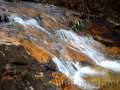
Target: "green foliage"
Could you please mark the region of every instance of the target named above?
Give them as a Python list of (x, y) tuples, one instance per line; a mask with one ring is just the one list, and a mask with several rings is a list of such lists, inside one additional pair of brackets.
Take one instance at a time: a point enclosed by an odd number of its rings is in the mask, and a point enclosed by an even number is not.
[(74, 32), (79, 32), (84, 30), (83, 24), (78, 20), (74, 20), (76, 21), (72, 22), (72, 30), (76, 31)]

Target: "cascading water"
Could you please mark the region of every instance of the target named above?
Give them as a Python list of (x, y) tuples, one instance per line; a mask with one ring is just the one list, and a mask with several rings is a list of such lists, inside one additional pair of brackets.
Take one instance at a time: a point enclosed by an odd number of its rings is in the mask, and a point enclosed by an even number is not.
[(83, 89), (88, 90), (98, 89), (99, 87), (93, 85), (88, 83), (87, 81), (82, 78), (82, 76), (89, 75), (100, 75), (101, 73), (102, 72), (98, 72), (93, 69), (92, 69), (89, 67), (84, 67), (80, 66), (79, 62), (76, 62), (76, 63), (72, 61), (62, 60), (64, 59), (58, 59), (57, 57), (53, 57), (53, 59), (52, 59), (54, 62), (58, 67), (59, 71), (66, 75), (68, 77), (72, 80), (74, 84), (78, 85), (79, 87)]
[[(120, 63), (113, 61), (107, 58), (98, 50), (93, 46), (96, 45), (102, 48), (101, 44), (96, 41), (90, 37), (84, 36), (79, 36), (74, 33), (74, 32), (66, 30), (61, 29), (56, 32), (57, 39), (63, 40), (68, 43), (68, 42), (73, 45), (73, 46), (77, 48), (76, 50), (80, 52), (81, 52), (86, 55), (93, 60), (96, 64), (105, 68), (107, 68), (117, 72), (118, 71), (120, 71)], [(54, 58), (52, 59), (54, 62), (58, 67), (59, 71), (66, 75), (68, 77), (73, 81), (73, 83), (79, 86), (84, 89), (88, 90), (92, 90), (100, 87), (90, 84), (86, 80), (85, 81), (83, 77), (88, 76), (100, 75), (104, 75), (105, 73), (103, 72), (99, 72), (94, 69), (93, 69), (89, 66), (83, 66), (78, 63), (80, 62), (73, 62), (72, 60), (68, 60), (60, 59), (56, 57), (52, 57)], [(50, 35), (50, 34), (47, 30), (40, 26), (36, 20), (32, 18), (33, 19), (24, 20), (20, 17), (14, 15), (9, 17), (10, 20), (14, 20), (13, 21), (23, 25), (24, 27), (31, 26), (35, 28), (37, 28), (41, 30), (41, 31), (46, 33)], [(75, 49), (74, 47), (73, 49)]]
[(109, 59), (102, 53), (93, 46), (96, 45), (101, 48), (102, 47), (100, 43), (94, 40), (93, 38), (85, 36), (79, 36), (74, 33), (74, 32), (61, 29), (62, 30), (58, 30), (57, 33), (56, 33), (59, 38), (63, 40), (67, 40), (75, 46), (79, 51), (83, 53), (89, 57), (98, 65), (102, 66), (102, 67), (110, 69), (116, 72), (120, 72), (120, 63), (118, 62), (116, 61), (118, 60), (111, 61), (113, 60)]
[[(3, 31), (5, 34), (5, 39), (3, 36), (3, 40), (7, 40), (4, 42), (10, 43), (19, 42), (20, 46), (21, 44), (32, 58), (36, 60), (42, 62), (42, 66), (45, 71), (40, 68), (37, 68), (40, 69), (40, 70), (35, 72), (33, 76), (39, 81), (39, 78), (44, 80), (44, 76), (49, 79), (50, 76), (51, 78), (51, 73), (55, 80), (54, 84), (58, 85), (61, 81), (61, 80), (57, 82), (59, 78), (59, 75), (55, 76), (57, 71), (51, 68), (55, 65), (52, 63), (45, 64), (51, 60), (57, 65), (58, 71), (67, 76), (69, 80), (66, 80), (72, 84), (73, 84), (80, 87), (80, 89), (86, 90), (90, 90), (103, 89), (107, 87), (109, 88), (108, 84), (111, 83), (112, 80), (117, 81), (117, 85), (118, 83), (118, 78), (120, 79), (118, 74), (115, 75), (114, 73), (109, 73), (109, 71), (112, 72), (112, 71), (117, 73), (120, 72), (120, 62), (117, 61), (119, 60), (113, 60), (104, 55), (104, 51), (106, 48), (96, 41), (91, 37), (83, 35), (78, 35), (72, 31), (68, 30), (61, 29), (59, 30), (47, 30), (43, 27), (52, 28), (59, 28), (64, 27), (69, 25), (63, 25), (64, 23), (74, 19), (77, 16), (79, 16), (79, 14), (74, 12), (69, 11), (63, 8), (60, 9), (52, 6), (48, 7), (41, 4), (27, 3), (21, 2), (20, 3), (14, 4), (14, 6), (12, 7), (13, 4), (7, 4), (6, 3), (5, 8), (11, 7), (6, 11), (8, 12), (8, 16), (1, 17), (1, 26), (5, 25), (3, 28), (1, 27), (1, 32), (0, 34), (1, 36)], [(38, 16), (39, 13), (41, 20), (39, 23), (36, 19), (32, 17)], [(66, 82), (62, 82), (63, 85), (60, 86), (60, 89), (64, 88), (65, 90), (66, 88)], [(45, 79), (45, 83), (43, 83), (47, 90), (46, 85), (49, 87), (48, 83)], [(7, 80), (9, 75), (4, 75), (3, 79)], [(67, 87), (67, 89), (73, 89), (71, 84), (69, 88), (69, 84), (68, 83)], [(30, 86), (30, 89), (34, 89), (34, 87)], [(41, 25), (41, 23), (42, 21), (45, 24)], [(46, 74), (50, 74), (49, 78)], [(64, 76), (60, 79), (64, 80)], [(1, 9), (4, 5), (1, 4)], [(13, 41), (8, 41), (10, 36), (10, 40), (13, 39), (11, 40)], [(93, 61), (92, 62), (87, 60), (89, 59)], [(11, 78), (15, 75), (13, 75), (9, 77)], [(35, 87), (38, 87), (39, 83), (38, 85), (35, 85)], [(35, 66), (35, 70), (36, 68), (38, 66)], [(73, 59), (77, 59), (78, 60), (73, 60)], [(26, 55), (24, 55), (25, 57), (26, 59)], [(31, 85), (33, 85), (32, 83), (31, 81)], [(115, 22), (110, 22), (113, 23)], [(1, 55), (3, 54), (2, 52)], [(107, 86), (106, 84), (107, 81)], [(41, 80), (40, 81), (41, 84)]]
[[(69, 43), (73, 45), (77, 48), (76, 50), (80, 52), (81, 52), (89, 57), (98, 65), (105, 68), (112, 70), (116, 72), (120, 72), (120, 63), (119, 63), (116, 61), (112, 61), (112, 60), (105, 57), (104, 54), (103, 54), (93, 46), (95, 45), (99, 46), (101, 49), (102, 45), (90, 37), (84, 36), (79, 36), (74, 33), (74, 32), (61, 29), (56, 32), (57, 37), (61, 40), (67, 41), (67, 43)], [(61, 72), (71, 79), (75, 85), (81, 86), (79, 87), (86, 90), (92, 90), (100, 88), (96, 86), (91, 84), (85, 80), (84, 79), (83, 77), (88, 76), (100, 75), (104, 75), (107, 73), (103, 72), (99, 72), (93, 69), (89, 66), (82, 66), (82, 63), (80, 66), (79, 62), (75, 62), (71, 60), (57, 59), (59, 58), (55, 57), (53, 59), (54, 62), (57, 66), (60, 72)], [(74, 47), (73, 49), (75, 49)]]
[(15, 15), (12, 15), (9, 17), (10, 21), (16, 22), (23, 25), (25, 27), (27, 26), (31, 26), (39, 29), (43, 32), (48, 33), (46, 34), (50, 34), (47, 30), (40, 26), (36, 20), (32, 18), (27, 20), (24, 20), (20, 17)]

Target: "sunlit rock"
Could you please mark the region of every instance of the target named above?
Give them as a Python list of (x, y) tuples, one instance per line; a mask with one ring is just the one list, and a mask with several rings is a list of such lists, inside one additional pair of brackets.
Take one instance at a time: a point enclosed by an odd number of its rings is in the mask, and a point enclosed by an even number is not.
[(37, 60), (41, 63), (48, 63), (49, 61), (50, 59), (51, 61), (51, 56), (49, 52), (48, 52), (42, 48), (33, 43), (29, 41), (24, 40), (20, 42), (22, 43), (22, 44), (35, 59), (36, 57), (36, 61)]
[(90, 58), (89, 58), (83, 54), (77, 51), (76, 50), (69, 47), (66, 47), (64, 51), (64, 56), (67, 57), (72, 60), (79, 61), (84, 63), (88, 63), (90, 60)]
[[(0, 61), (1, 59), (0, 68), (0, 78), (2, 82), (0, 82), (0, 89), (3, 90), (3, 89), (8, 90), (9, 87), (12, 90), (41, 90), (39, 89), (46, 90), (60, 90), (58, 89), (67, 90), (81, 90), (79, 89), (87, 90), (106, 89), (106, 88), (110, 89), (110, 87), (105, 84), (103, 84), (107, 82), (104, 80), (112, 81), (110, 80), (115, 80), (115, 82), (120, 81), (119, 77), (120, 73), (119, 50), (119, 35), (119, 27), (109, 23), (97, 19), (97, 23), (95, 22), (89, 23), (91, 24), (90, 29), (83, 33), (84, 32), (77, 33), (71, 30), (71, 26), (69, 24), (76, 19), (80, 17), (80, 13), (68, 10), (64, 8), (57, 7), (53, 5), (46, 5), (27, 2), (11, 3), (0, 1), (0, 10), (2, 15), (5, 13), (9, 18), (9, 22), (4, 24), (0, 22)], [(67, 1), (69, 2), (71, 6), (71, 2)], [(1, 21), (3, 22), (3, 18)], [(74, 2), (76, 1), (71, 1)], [(91, 16), (90, 19), (91, 21)], [(99, 83), (100, 80), (100, 85)]]
[(4, 32), (0, 32), (0, 44), (13, 45), (11, 44), (16, 45), (20, 45), (20, 43), (18, 39), (14, 37), (11, 36), (11, 37), (7, 34)]
[[(1, 44), (0, 47), (0, 90), (4, 89), (5, 90), (21, 90), (26, 90), (26, 87), (29, 90), (41, 90), (39, 89), (47, 90), (52, 89), (57, 90), (57, 89), (54, 85), (49, 83), (50, 80), (52, 80), (50, 74), (56, 70), (48, 69), (46, 68), (50, 66), (51, 66), (55, 68), (54, 65), (50, 64), (41, 64), (36, 61), (33, 57), (28, 54), (24, 47), (20, 45), (16, 46), (17, 45), (11, 45)], [(44, 73), (42, 77), (36, 78), (36, 74), (37, 76), (39, 72)]]
[(52, 77), (54, 77), (53, 80), (52, 80), (49, 82), (57, 86), (61, 86), (66, 83), (64, 82), (69, 79), (64, 75), (62, 73), (54, 72), (56, 73), (52, 73)]
[(23, 7), (18, 7), (20, 8), (16, 8), (15, 11), (18, 13), (23, 13), (27, 15), (28, 16), (35, 17), (39, 15), (40, 13), (35, 10), (31, 8)]
[(119, 60), (120, 56), (120, 47), (106, 47), (105, 50), (106, 55), (107, 55), (112, 58), (115, 58)]

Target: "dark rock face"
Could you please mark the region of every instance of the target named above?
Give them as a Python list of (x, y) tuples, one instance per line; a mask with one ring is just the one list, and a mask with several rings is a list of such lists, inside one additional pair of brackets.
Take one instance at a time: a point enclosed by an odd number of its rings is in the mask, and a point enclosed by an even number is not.
[(16, 2), (18, 0), (6, 0), (4, 1), (12, 2)]
[(37, 2), (43, 3), (54, 4), (54, 5), (67, 7), (67, 8), (79, 11), (82, 15), (103, 15), (107, 17), (112, 18), (116, 21), (119, 21), (120, 23), (120, 17), (119, 19), (120, 13), (119, 14), (120, 10), (119, 8), (120, 4), (120, 1), (118, 0), (5, 0), (11, 2), (22, 1)]
[(120, 14), (119, 11), (120, 11), (119, 7), (120, 5), (120, 1), (118, 0), (22, 0), (25, 1), (33, 1), (37, 2), (35, 1), (39, 2), (52, 4), (60, 6), (63, 6), (68, 8), (73, 9), (78, 11), (82, 14), (99, 15), (104, 15), (111, 18), (115, 18), (113, 19), (120, 22), (120, 17), (119, 19)]
[(119, 14), (119, 10), (120, 2), (119, 0), (59, 0), (61, 1), (57, 0), (42, 0), (45, 1), (48, 3), (53, 3), (59, 5), (65, 6), (71, 9), (73, 9), (77, 10), (81, 12), (93, 14), (98, 14), (96, 15), (101, 14), (107, 13), (105, 14), (108, 15), (115, 14), (113, 15)]
[(8, 23), (9, 21), (9, 19), (7, 15), (5, 13), (4, 15), (0, 15), (0, 23)]
[(113, 24), (112, 24), (105, 19), (101, 18), (96, 18), (92, 20), (92, 25), (91, 23), (89, 31), (95, 39), (107, 45), (108, 46), (120, 46), (120, 29), (116, 27), (119, 27), (117, 26)]
[(7, 45), (0, 45), (0, 90), (57, 90), (55, 89), (59, 90), (56, 87), (50, 84), (49, 85), (49, 80), (50, 80), (53, 78), (49, 75), (51, 75), (51, 73), (56, 71), (55, 66), (52, 62), (51, 62), (47, 64), (39, 64), (36, 60), (26, 53), (26, 51), (23, 46)]

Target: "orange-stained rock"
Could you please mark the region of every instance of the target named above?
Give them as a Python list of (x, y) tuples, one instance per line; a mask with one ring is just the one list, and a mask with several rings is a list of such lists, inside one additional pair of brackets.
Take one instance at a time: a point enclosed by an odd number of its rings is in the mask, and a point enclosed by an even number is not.
[[(45, 64), (44, 64), (37, 62), (37, 60), (27, 53), (24, 47), (20, 45), (17, 45), (17, 46), (13, 44), (13, 45), (0, 44), (0, 90), (26, 90), (26, 88), (28, 88), (32, 87), (32, 89), (30, 90), (58, 90), (57, 87), (49, 83), (50, 79), (51, 81), (51, 76), (50, 76), (52, 72), (55, 72), (54, 68), (55, 68), (53, 63), (52, 65), (52, 62)], [(28, 84), (29, 81), (29, 86)], [(51, 69), (52, 68), (54, 69)], [(25, 85), (27, 86), (24, 86)]]
[(53, 84), (54, 84), (54, 85), (59, 87), (63, 90), (80, 90), (80, 88), (79, 88), (75, 85), (72, 83), (73, 82), (69, 80), (68, 77), (67, 77), (61, 73), (55, 72), (53, 73), (52, 74), (53, 80), (49, 82)]
[[(42, 26), (43, 26), (49, 29), (58, 29), (67, 27), (64, 25), (66, 21), (64, 21), (64, 24), (59, 23), (57, 19), (58, 18), (60, 18), (56, 16), (52, 16), (43, 12), (41, 13), (42, 12), (38, 12), (35, 10), (30, 8), (24, 7), (20, 7), (22, 8), (17, 8), (16, 11), (18, 13), (22, 13), (28, 16), (33, 17), (40, 17), (41, 18)], [(67, 26), (67, 23), (66, 24)]]
[(27, 49), (31, 56), (32, 56), (41, 63), (48, 63), (51, 58), (51, 55), (48, 53), (50, 52), (48, 52), (41, 47), (38, 47), (36, 44), (26, 40), (22, 40), (19, 42), (21, 42), (23, 46)]
[(12, 44), (16, 45), (20, 45), (19, 40), (16, 38), (12, 36), (9, 36), (7, 33), (0, 31), (0, 44), (6, 44), (11, 45)]
[(64, 51), (64, 56), (67, 58), (71, 58), (69, 59), (76, 60), (82, 62), (90, 62), (90, 58), (85, 55), (82, 53), (73, 49), (69, 47), (66, 47)]
[(59, 29), (65, 27), (63, 25), (52, 21), (52, 20), (43, 19), (43, 23), (44, 27), (47, 27), (49, 29)]
[[(97, 71), (102, 71), (103, 69), (106, 73), (110, 71), (106, 69), (96, 65), (97, 66), (92, 66), (93, 64), (91, 66), (92, 60), (86, 55), (85, 55), (80, 51), (78, 51), (71, 46), (64, 45), (64, 42), (59, 39), (52, 32), (51, 36), (46, 33), (31, 26), (26, 26), (16, 23), (12, 23), (12, 25), (7, 25), (3, 23), (4, 24), (0, 24), (3, 29), (2, 31), (0, 28), (0, 44), (4, 44), (6, 45), (4, 45), (0, 46), (1, 47), (0, 54), (1, 66), (3, 65), (3, 67), (8, 68), (8, 72), (9, 70), (9, 63), (16, 66), (20, 65), (20, 67), (26, 67), (21, 70), (21, 71), (23, 75), (26, 71), (23, 70), (27, 70), (27, 72), (31, 71), (30, 74), (35, 79), (41, 82), (37, 84), (34, 80), (30, 80), (30, 79), (29, 76), (23, 77), (26, 82), (28, 77), (28, 82), (30, 81), (30, 85), (37, 86), (34, 90), (40, 90), (38, 89), (45, 90), (49, 89), (54, 90), (59, 90), (57, 89), (51, 89), (49, 85), (57, 86), (57, 87), (63, 90), (81, 90), (77, 88), (79, 87), (75, 86), (73, 82), (68, 77), (61, 73), (56, 70), (57, 66), (52, 60), (52, 56), (51, 53), (55, 55), (57, 57), (65, 58), (81, 62), (82, 65), (86, 64)], [(46, 6), (38, 4), (32, 3), (27, 3), (22, 3), (14, 4), (14, 6), (11, 2), (10, 6), (6, 4), (6, 5), (9, 10), (7, 10), (11, 13), (10, 15), (15, 13), (24, 19), (25, 18), (29, 20), (30, 18), (34, 18), (38, 21), (39, 25), (40, 25), (51, 32), (55, 29), (64, 28), (65, 30), (68, 26), (69, 21), (74, 21), (78, 16), (75, 14), (69, 11), (68, 13), (66, 9), (62, 10), (54, 6)], [(102, 22), (97, 21), (100, 23), (95, 23), (91, 24), (89, 31), (92, 36), (98, 40), (104, 43), (119, 45), (120, 37), (119, 39), (120, 32), (119, 30), (115, 30), (111, 28)], [(117, 47), (106, 47), (103, 45), (93, 45), (94, 48), (95, 46), (96, 52), (103, 51), (103, 55), (107, 54), (110, 55), (115, 55), (115, 57), (111, 60), (116, 60), (116, 57), (120, 57), (120, 48), (116, 46)], [(95, 80), (95, 81), (101, 77), (99, 76), (96, 78), (95, 76), (91, 77), (90, 75), (90, 80), (86, 79), (88, 78), (83, 78), (87, 81), (89, 81)], [(25, 85), (27, 85), (20, 81), (22, 80), (18, 80), (16, 86), (16, 82), (11, 84), (16, 87), (20, 85), (18, 82)], [(103, 83), (105, 79), (106, 78), (107, 80), (111, 78), (110, 74), (108, 77), (102, 76), (105, 77), (105, 78), (101, 78), (101, 83)], [(5, 80), (8, 79), (13, 80), (8, 76), (9, 72), (3, 74), (6, 75)], [(6, 86), (4, 83), (0, 84), (0, 88), (3, 87), (1, 86), (6, 87)], [(37, 88), (42, 85), (43, 84), (45, 88)], [(12, 46), (7, 45), (7, 47), (6, 44), (16, 44)], [(14, 76), (16, 76), (16, 71), (13, 71)], [(64, 53), (62, 52), (65, 46)], [(18, 79), (22, 79), (23, 78), (19, 77), (18, 78)], [(0, 2), (0, 8), (2, 7)], [(15, 46), (19, 44), (21, 45), (19, 46)], [(103, 50), (103, 48), (105, 50), (105, 54)], [(12, 70), (17, 67), (13, 67)], [(51, 31), (48, 29), (53, 29), (51, 30)], [(81, 33), (78, 35), (82, 35)], [(113, 79), (115, 78), (113, 75)], [(26, 61), (26, 63), (23, 62)]]
[(58, 22), (58, 18), (61, 18), (54, 15), (55, 16), (53, 16), (46, 13), (41, 13), (40, 16), (41, 19), (42, 17), (41, 21), (43, 26), (49, 29), (56, 29), (65, 28), (66, 26), (62, 23)]
[(15, 11), (18, 13), (26, 14), (27, 16), (34, 17), (39, 15), (39, 12), (31, 8), (23, 7), (18, 7), (20, 8), (16, 8)]
[(67, 85), (69, 86), (66, 86), (62, 89), (65, 90), (82, 90), (76, 86), (72, 85)]
[(120, 47), (106, 47), (105, 49), (105, 53), (110, 56), (114, 58), (116, 58), (120, 59)]
[(51, 76), (53, 77), (53, 80), (49, 82), (51, 83), (59, 87), (60, 87), (64, 84), (65, 80), (69, 79), (64, 75), (62, 73), (54, 72), (54, 74), (53, 72)]

